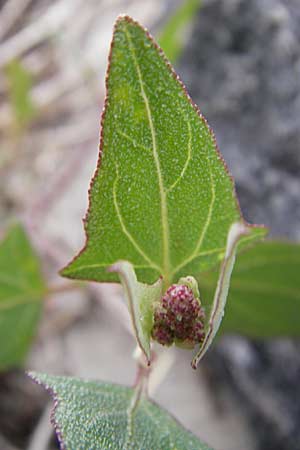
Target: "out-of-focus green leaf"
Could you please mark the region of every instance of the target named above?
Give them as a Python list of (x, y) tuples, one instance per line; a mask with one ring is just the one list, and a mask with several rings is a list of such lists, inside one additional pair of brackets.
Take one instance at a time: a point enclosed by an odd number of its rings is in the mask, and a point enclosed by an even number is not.
[[(188, 96), (178, 78), (160, 52), (154, 41), (141, 26), (126, 16), (118, 19), (115, 27), (109, 63), (106, 106), (102, 121), (102, 135), (99, 168), (93, 180), (90, 192), (90, 207), (86, 222), (87, 243), (83, 250), (61, 273), (66, 277), (99, 281), (118, 281), (118, 275), (107, 272), (107, 268), (119, 260), (125, 260), (132, 264), (140, 282), (152, 284), (162, 275), (165, 288), (181, 277), (193, 276), (212, 267), (224, 257), (227, 236), (231, 225), (242, 220), (236, 199), (232, 180), (217, 150), (214, 137), (206, 122)], [(241, 242), (261, 237), (267, 231), (263, 228), (251, 226), (248, 237), (241, 238)]]
[(19, 225), (14, 225), (10, 229), (2, 242), (0, 242), (0, 344), (0, 370), (19, 365), (22, 363), (27, 353), (36, 330), (42, 307), (42, 298), (45, 293), (46, 288), (41, 273), (39, 260), (34, 252), (23, 228)]
[(8, 81), (8, 91), (11, 104), (14, 113), (16, 124), (20, 129), (25, 128), (30, 123), (34, 116), (36, 111), (31, 97), (32, 79), (30, 72), (23, 66), (21, 62), (17, 60), (12, 60), (6, 67), (6, 74)]
[(66, 377), (58, 377), (41, 374), (30, 373), (29, 375), (40, 384), (44, 385), (54, 396), (55, 408), (53, 419), (57, 434), (62, 447), (67, 450), (173, 450), (212, 450), (202, 442), (191, 433), (186, 430), (172, 417), (168, 413), (152, 402), (145, 398), (143, 394), (132, 388), (106, 383), (87, 381)]
[[(238, 255), (232, 275), (226, 310), (221, 329), (224, 332), (237, 333), (256, 338), (283, 336), (300, 336), (300, 245), (281, 241), (265, 241)], [(202, 298), (211, 298), (218, 274), (211, 272), (198, 277)]]
[(160, 45), (169, 59), (173, 64), (177, 61), (181, 54), (185, 44), (188, 26), (189, 26), (196, 13), (199, 9), (201, 5), (201, 0), (184, 0), (181, 5), (169, 19), (162, 30), (158, 39)]

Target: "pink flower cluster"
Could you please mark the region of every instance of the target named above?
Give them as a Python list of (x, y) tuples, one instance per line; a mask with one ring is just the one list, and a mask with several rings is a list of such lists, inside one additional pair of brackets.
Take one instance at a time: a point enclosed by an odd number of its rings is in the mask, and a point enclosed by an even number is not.
[(205, 336), (204, 327), (204, 311), (199, 300), (195, 298), (192, 289), (185, 285), (177, 285), (175, 284), (170, 286), (162, 298), (160, 303), (156, 307), (154, 313), (154, 325), (152, 331), (152, 338), (161, 344), (169, 346), (175, 342), (185, 345), (189, 347), (193, 347), (197, 344), (202, 342)]

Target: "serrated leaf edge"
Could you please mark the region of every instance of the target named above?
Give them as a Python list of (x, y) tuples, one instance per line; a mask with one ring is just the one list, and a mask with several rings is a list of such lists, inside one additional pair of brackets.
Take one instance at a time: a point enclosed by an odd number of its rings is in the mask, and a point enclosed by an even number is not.
[(53, 401), (53, 405), (50, 416), (50, 421), (53, 426), (59, 443), (60, 449), (61, 450), (67, 450), (67, 447), (66, 447), (61, 429), (55, 417), (56, 412), (59, 402), (58, 394), (54, 391), (54, 389), (45, 383), (44, 383), (38, 378), (38, 374), (34, 372), (26, 372), (27, 376), (32, 379), (33, 382), (42, 387), (49, 393)]

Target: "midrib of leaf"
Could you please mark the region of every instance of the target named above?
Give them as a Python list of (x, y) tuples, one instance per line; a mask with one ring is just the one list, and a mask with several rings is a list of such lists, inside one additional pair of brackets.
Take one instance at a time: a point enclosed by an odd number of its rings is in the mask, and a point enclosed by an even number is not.
[(149, 101), (144, 88), (144, 84), (141, 71), (129, 31), (125, 25), (124, 27), (130, 50), (138, 78), (141, 90), (141, 93), (145, 106), (149, 124), (152, 140), (152, 151), (157, 173), (160, 194), (161, 216), (162, 233), (163, 253), (163, 268), (162, 273), (166, 287), (170, 284), (170, 267), (169, 244), (169, 232), (168, 213), (166, 193), (164, 186), (163, 178), (158, 155), (156, 137)]
[(152, 261), (139, 245), (128, 230), (123, 220), (123, 218), (118, 204), (117, 195), (117, 186), (119, 178), (119, 174), (118, 167), (116, 164), (116, 177), (113, 186), (113, 198), (114, 204), (118, 219), (120, 223), (123, 232), (131, 243), (144, 259), (148, 262), (151, 267), (157, 270), (158, 270), (160, 274), (162, 270), (155, 262)]
[(139, 384), (134, 391), (133, 394), (131, 401), (128, 408), (126, 412), (127, 416), (127, 420), (126, 439), (124, 446), (124, 450), (129, 450), (133, 434), (133, 420), (135, 413), (140, 401), (142, 393), (142, 384)]

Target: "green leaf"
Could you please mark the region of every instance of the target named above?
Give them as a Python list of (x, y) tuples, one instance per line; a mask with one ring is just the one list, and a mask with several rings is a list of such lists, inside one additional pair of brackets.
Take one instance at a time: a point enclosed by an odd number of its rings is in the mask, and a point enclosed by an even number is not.
[(0, 370), (19, 365), (22, 363), (29, 349), (32, 339), (35, 334), (40, 316), (42, 307), (42, 298), (45, 292), (46, 288), (41, 274), (39, 261), (33, 250), (24, 230), (21, 225), (14, 225), (10, 229), (2, 242), (0, 242), (0, 343)]
[(187, 35), (187, 30), (190, 23), (199, 9), (201, 5), (201, 0), (185, 0), (165, 24), (164, 28), (160, 34), (159, 41), (160, 46), (163, 48), (165, 53), (172, 63), (175, 63), (178, 59), (182, 52), (185, 42)]
[[(118, 281), (117, 274), (107, 273), (107, 267), (120, 260), (127, 260), (133, 265), (139, 281), (152, 284), (162, 275), (165, 287), (183, 276), (196, 276), (212, 267), (224, 257), (227, 235), (232, 224), (241, 221), (241, 215), (236, 199), (232, 180), (216, 147), (215, 139), (205, 120), (191, 101), (177, 76), (153, 40), (144, 29), (130, 18), (126, 16), (118, 19), (115, 26), (107, 76), (107, 95), (102, 122), (100, 157), (97, 170), (90, 189), (90, 205), (85, 226), (87, 237), (86, 245), (80, 253), (61, 273), (66, 277), (100, 281)], [(254, 239), (265, 234), (265, 229), (253, 227), (245, 240)]]
[(124, 288), (125, 293), (127, 298), (129, 311), (131, 316), (134, 332), (138, 343), (147, 360), (148, 364), (150, 365), (151, 356), (150, 351), (150, 342), (151, 332), (153, 325), (153, 303), (160, 300), (162, 293), (162, 279), (159, 279), (155, 284), (151, 286), (138, 282), (133, 268), (131, 264), (125, 261), (120, 261), (113, 265), (109, 270), (118, 273)]
[[(255, 338), (264, 338), (280, 336), (300, 336), (300, 249), (300, 245), (281, 241), (267, 241), (252, 247), (239, 255), (232, 276), (226, 310), (221, 331), (231, 333), (238, 333)], [(198, 276), (202, 298), (211, 298), (218, 274), (213, 272)]]
[(246, 226), (242, 223), (234, 223), (231, 227), (228, 235), (225, 255), (221, 267), (219, 277), (216, 284), (216, 288), (207, 328), (205, 338), (192, 362), (192, 366), (195, 370), (200, 361), (210, 346), (219, 329), (223, 317), (229, 289), (231, 275), (235, 261), (235, 257), (238, 244), (242, 236), (249, 234), (249, 227)]
[(54, 396), (55, 408), (53, 419), (57, 434), (63, 448), (67, 450), (137, 450), (148, 450), (152, 449), (169, 450), (173, 449), (188, 450), (210, 450), (208, 446), (202, 443), (192, 434), (179, 425), (177, 421), (165, 411), (132, 388), (125, 387), (106, 383), (87, 381), (66, 377), (58, 377), (31, 373), (30, 376), (39, 383), (44, 385)]
[(33, 118), (36, 112), (30, 93), (32, 86), (32, 78), (30, 73), (23, 66), (21, 62), (17, 60), (12, 60), (6, 67), (6, 73), (8, 80), (8, 91), (10, 100), (14, 114), (16, 123), (19, 128), (23, 128), (27, 126)]

